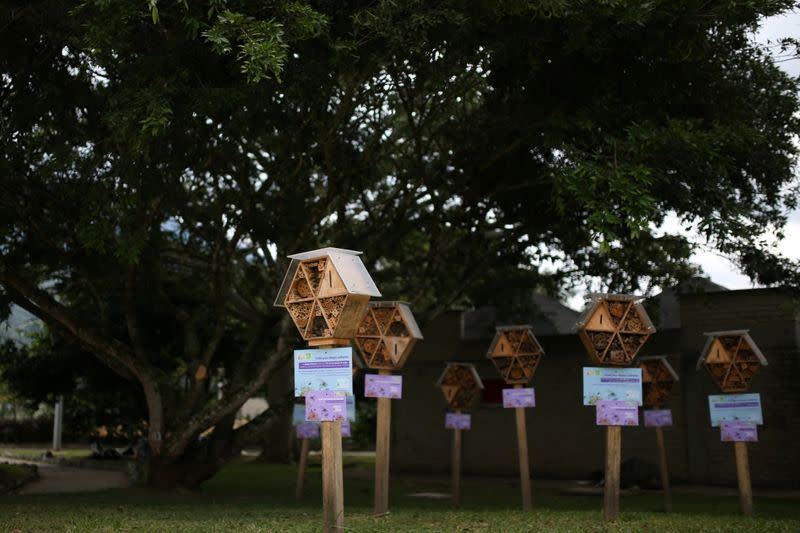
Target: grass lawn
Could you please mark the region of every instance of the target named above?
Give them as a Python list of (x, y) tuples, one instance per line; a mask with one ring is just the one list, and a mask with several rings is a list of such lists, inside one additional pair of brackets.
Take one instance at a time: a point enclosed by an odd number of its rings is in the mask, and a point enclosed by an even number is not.
[[(738, 516), (737, 497), (712, 497), (674, 495), (674, 514), (660, 513), (661, 499), (660, 494), (642, 494), (623, 497), (621, 518), (615, 525), (605, 525), (601, 520), (601, 496), (564, 496), (554, 491), (534, 490), (534, 513), (524, 514), (517, 510), (519, 495), (516, 484), (500, 480), (490, 483), (465, 478), (462, 490), (462, 508), (455, 512), (446, 500), (423, 500), (408, 495), (417, 492), (447, 492), (446, 481), (394, 478), (391, 489), (390, 516), (372, 517), (372, 481), (363, 477), (369, 469), (357, 464), (345, 470), (346, 531), (402, 531), (409, 533), (420, 531), (474, 532), (479, 531), (625, 531), (718, 532), (741, 531), (800, 531), (800, 506), (797, 501), (755, 499), (756, 515), (751, 521)], [(238, 533), (276, 531), (309, 532), (320, 530), (321, 514), (320, 472), (318, 465), (309, 468), (305, 502), (295, 504), (293, 495), (295, 471), (294, 466), (268, 465), (243, 460), (232, 464), (197, 493), (155, 493), (139, 489), (113, 490), (86, 494), (10, 496), (0, 498), (0, 531), (25, 532), (65, 531), (72, 532), (101, 531), (109, 532), (146, 531), (165, 531), (170, 533), (234, 531)]]

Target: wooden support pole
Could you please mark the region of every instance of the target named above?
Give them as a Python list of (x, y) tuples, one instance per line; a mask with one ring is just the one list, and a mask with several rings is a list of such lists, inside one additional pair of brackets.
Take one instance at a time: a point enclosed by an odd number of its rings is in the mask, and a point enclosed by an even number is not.
[(295, 498), (298, 502), (303, 498), (305, 476), (310, 446), (310, 439), (305, 438), (301, 440), (301, 447), (297, 474)]
[[(519, 470), (522, 506), (524, 512), (531, 511), (532, 507), (531, 496), (531, 486), (529, 460), (527, 432), (526, 427), (526, 415), (525, 408), (517, 407), (515, 410), (519, 459)], [(514, 388), (522, 388), (522, 384), (516, 384)]]
[(734, 444), (736, 463), (740, 502), (741, 514), (747, 517), (751, 517), (753, 512), (753, 499), (747, 448), (747, 442), (735, 442)]
[(323, 506), (323, 529), (324, 533), (335, 532), (340, 532), (344, 530), (344, 511), (342, 457), (342, 450), (341, 421), (325, 421), (320, 423), (322, 444)]
[(669, 478), (668, 468), (662, 427), (655, 427), (659, 459), (660, 473), (664, 497), (665, 511), (670, 513), (672, 510), (672, 496)]
[[(377, 416), (375, 470), (374, 507), (374, 515), (382, 515), (388, 513), (389, 480), (391, 411), (391, 398), (377, 398)], [(389, 370), (379, 370), (380, 375), (391, 375)]]
[(461, 459), (461, 429), (453, 429), (452, 459), (451, 472), (451, 482), (452, 504), (457, 507), (460, 503), (460, 481)]
[(607, 426), (606, 459), (604, 494), (604, 520), (611, 521), (618, 519), (619, 510), (620, 476), (621, 454), (621, 426)]

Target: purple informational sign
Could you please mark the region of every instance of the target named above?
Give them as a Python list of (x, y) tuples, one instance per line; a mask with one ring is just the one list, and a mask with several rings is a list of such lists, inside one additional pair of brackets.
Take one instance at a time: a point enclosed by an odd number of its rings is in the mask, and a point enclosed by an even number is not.
[(455, 413), (447, 413), (445, 421), (445, 428), (448, 429), (471, 430), (471, 414)]
[(325, 421), (347, 420), (346, 396), (343, 392), (327, 391), (309, 391), (305, 393), (306, 405), (306, 410), (305, 417), (306, 421), (314, 421), (318, 422)]
[(312, 422), (302, 422), (296, 426), (296, 437), (299, 439), (315, 439), (319, 438), (319, 424)]
[(638, 407), (636, 401), (616, 400), (601, 400), (596, 402), (596, 424), (606, 426), (639, 426), (638, 415)]
[(350, 421), (348, 420), (343, 420), (342, 422), (341, 433), (342, 437), (351, 437), (351, 428)]
[(402, 376), (373, 374), (365, 374), (365, 396), (373, 398), (382, 398), (401, 399), (402, 395)]
[(535, 394), (533, 388), (509, 388), (502, 391), (504, 408), (531, 408), (535, 407)]
[(757, 424), (753, 422), (732, 421), (728, 422), (724, 421), (720, 423), (721, 442), (758, 442), (757, 428)]
[(664, 427), (673, 425), (672, 414), (671, 409), (653, 409), (644, 411), (644, 423), (645, 427)]

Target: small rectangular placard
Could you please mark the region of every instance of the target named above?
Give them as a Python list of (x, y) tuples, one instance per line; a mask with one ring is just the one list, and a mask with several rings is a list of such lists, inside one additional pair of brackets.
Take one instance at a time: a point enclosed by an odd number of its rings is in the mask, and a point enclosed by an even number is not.
[(342, 422), (341, 433), (342, 437), (351, 437), (351, 425), (349, 420), (343, 420)]
[(633, 401), (638, 405), (642, 405), (642, 373), (640, 368), (620, 368), (586, 367), (583, 371), (583, 386), (584, 390), (583, 405), (595, 405), (600, 401)]
[(294, 371), (295, 393), (296, 397), (304, 396), (308, 391), (326, 390), (331, 391), (342, 391), (348, 394), (353, 395), (352, 380), (352, 347), (347, 347), (328, 349), (303, 349), (294, 351)]
[(315, 439), (319, 438), (319, 424), (314, 422), (303, 422), (296, 425), (296, 437), (299, 439)]
[(402, 395), (402, 376), (374, 374), (365, 374), (365, 396), (373, 398), (382, 398), (401, 399)]
[(347, 395), (346, 402), (347, 420), (351, 422), (356, 422), (356, 416), (355, 399), (353, 395)]
[(744, 394), (712, 395), (708, 396), (711, 423), (712, 427), (718, 427), (721, 422), (747, 422), (763, 425), (763, 418), (760, 398), (760, 394), (756, 393)]
[(638, 426), (638, 407), (635, 401), (601, 400), (596, 402), (596, 424), (606, 426)]
[(757, 429), (757, 424), (750, 422), (743, 422), (739, 421), (733, 422), (728, 422), (724, 421), (720, 423), (721, 442), (758, 442)]
[(502, 391), (504, 408), (531, 408), (535, 407), (535, 393), (533, 388), (509, 388)]
[(471, 415), (462, 413), (447, 413), (445, 421), (445, 428), (448, 429), (471, 430)]
[(326, 421), (347, 420), (346, 396), (342, 391), (308, 391), (305, 396), (306, 406), (306, 412), (305, 417), (306, 421), (315, 421), (319, 422)]
[(295, 426), (305, 422), (305, 404), (293, 404), (292, 420), (292, 424)]
[(644, 411), (644, 423), (645, 427), (665, 427), (673, 425), (672, 413), (670, 409), (652, 409)]

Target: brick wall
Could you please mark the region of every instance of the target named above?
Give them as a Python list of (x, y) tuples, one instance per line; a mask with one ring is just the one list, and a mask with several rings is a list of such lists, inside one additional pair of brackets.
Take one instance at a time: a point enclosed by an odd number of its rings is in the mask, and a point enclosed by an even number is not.
[[(710, 377), (694, 369), (705, 339), (702, 331), (747, 328), (771, 364), (755, 375), (752, 391), (762, 393), (766, 424), (760, 428), (760, 442), (749, 445), (753, 483), (757, 486), (800, 487), (800, 456), (792, 444), (800, 442), (800, 387), (792, 377), (800, 375), (800, 355), (796, 314), (789, 297), (775, 289), (681, 296), (682, 329), (661, 331), (652, 337), (644, 354), (666, 353), (681, 377), (669, 405), (673, 410), (674, 426), (664, 430), (671, 475), (677, 482), (735, 484), (732, 444), (719, 442), (719, 429), (710, 427), (706, 395), (715, 393)], [(555, 479), (584, 479), (604, 465), (604, 429), (594, 426), (594, 409), (582, 405), (581, 367), (591, 364), (575, 334), (538, 337), (546, 352), (532, 384), (536, 389), (537, 407), (526, 411), (531, 466), (534, 476)], [(448, 312), (431, 322), (404, 370), (404, 399), (393, 403), (392, 438), (392, 470), (410, 472), (447, 472), (450, 464), (451, 432), (444, 429), (445, 403), (440, 391), (433, 386), (448, 361), (475, 362), (483, 379), (500, 377), (485, 356), (491, 338), (460, 341), (460, 312)], [(517, 452), (513, 411), (496, 406), (478, 405), (472, 410), (472, 430), (462, 434), (462, 467), (465, 474), (515, 476), (517, 471)], [(656, 465), (655, 431), (640, 427), (623, 429), (623, 460), (631, 458)]]

